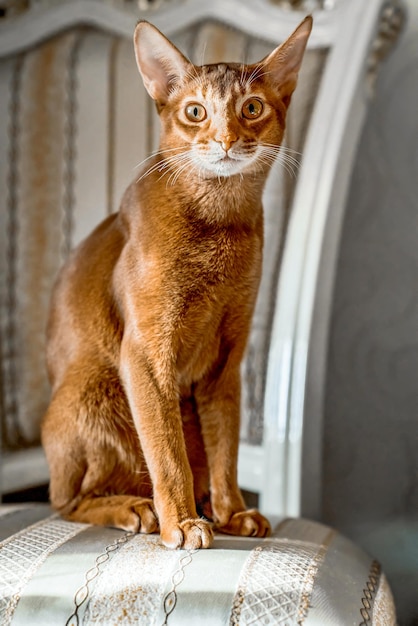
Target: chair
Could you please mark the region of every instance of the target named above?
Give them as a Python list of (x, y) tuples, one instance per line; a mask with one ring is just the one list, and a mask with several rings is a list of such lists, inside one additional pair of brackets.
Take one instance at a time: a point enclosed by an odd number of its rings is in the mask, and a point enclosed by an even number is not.
[[(247, 354), (243, 366), (243, 413), (239, 466), (240, 486), (257, 495), (262, 512), (282, 519), (271, 540), (255, 543), (251, 539), (216, 537), (215, 552), (192, 554), (166, 552), (155, 537), (131, 537), (118, 531), (75, 525), (55, 518), (45, 506), (2, 507), (0, 534), (14, 564), (23, 545), (31, 544), (30, 570), (13, 568), (14, 584), (0, 609), (9, 621), (26, 624), (35, 609), (42, 623), (61, 623), (75, 597), (73, 623), (83, 614), (88, 623), (101, 623), (118, 599), (105, 590), (114, 577), (130, 576), (116, 564), (139, 550), (150, 575), (128, 580), (120, 589), (143, 589), (157, 623), (192, 623), (197, 599), (205, 592), (209, 623), (224, 623), (215, 611), (223, 601), (223, 619), (234, 623), (277, 623), (287, 595), (293, 597), (292, 614), (325, 623), (328, 608), (334, 616), (332, 624), (345, 623), (346, 605), (334, 604), (329, 589), (343, 598), (352, 587), (360, 623), (377, 623), (379, 611), (395, 624), (390, 592), (378, 565), (333, 530), (305, 520), (282, 520), (289, 516), (319, 517), (321, 478), (321, 423), (329, 311), (344, 201), (356, 146), (376, 72), (382, 38), (396, 25), (397, 5), (378, 0), (335, 0), (314, 11), (315, 24), (288, 119), (285, 147), (290, 156), (285, 167), (277, 162), (268, 181), (264, 199), (266, 230), (264, 271)], [(306, 13), (262, 0), (253, 0), (251, 5), (233, 0), (168, 2), (138, 12), (133, 3), (79, 2), (42, 3), (4, 19), (0, 25), (1, 135), (0, 181), (3, 189), (0, 232), (1, 280), (2, 492), (6, 493), (48, 482), (47, 466), (39, 442), (39, 425), (50, 393), (43, 361), (45, 320), (50, 291), (57, 270), (68, 253), (102, 218), (116, 209), (122, 192), (135, 174), (135, 167), (157, 145), (158, 125), (152, 104), (146, 95), (135, 67), (131, 39), (136, 20), (141, 16), (153, 22), (196, 62), (259, 60), (291, 32)], [(262, 622), (258, 612), (247, 616), (248, 601), (272, 611), (273, 621)], [(134, 599), (121, 599), (126, 621)], [(291, 587), (281, 586), (281, 569), (288, 573)], [(208, 587), (202, 576), (211, 567)], [(263, 595), (267, 575), (269, 595)]]

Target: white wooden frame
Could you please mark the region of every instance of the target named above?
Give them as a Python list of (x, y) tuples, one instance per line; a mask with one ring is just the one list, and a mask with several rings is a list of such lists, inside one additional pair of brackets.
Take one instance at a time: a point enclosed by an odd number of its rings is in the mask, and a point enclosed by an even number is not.
[[(322, 459), (322, 423), (329, 325), (334, 281), (345, 202), (357, 145), (371, 93), (368, 78), (372, 45), (378, 35), (381, 14), (391, 3), (375, 0), (366, 2), (350, 0), (341, 2), (336, 9), (322, 16), (321, 34), (330, 44), (330, 52), (309, 128), (290, 219), (276, 297), (277, 308), (275, 312), (268, 364), (264, 419), (264, 439), (262, 449), (242, 445), (239, 465), (241, 484), (260, 493), (260, 507), (266, 514), (320, 516)], [(315, 36), (311, 45), (318, 45)]]
[[(318, 516), (320, 503), (322, 418), (328, 331), (333, 284), (346, 194), (356, 148), (369, 97), (366, 78), (369, 54), (379, 23), (379, 16), (387, 0), (339, 0), (332, 9), (314, 12), (314, 31), (309, 42), (309, 48), (329, 48), (330, 52), (310, 125), (294, 199), (277, 290), (276, 308), (269, 356), (265, 400), (264, 439), (261, 446), (240, 445), (239, 478), (242, 487), (260, 493), (260, 507), (266, 514)], [(153, 22), (168, 36), (198, 21), (213, 19), (232, 25), (251, 35), (278, 42), (286, 38), (305, 15), (300, 12), (283, 10), (265, 0), (244, 3), (239, 0), (187, 0), (164, 7), (160, 10), (134, 14), (107, 3), (94, 0), (73, 0), (47, 6), (42, 4), (0, 25), (0, 57), (19, 52), (73, 25), (84, 23), (130, 38), (137, 19), (143, 17)], [(16, 473), (16, 457), (4, 458), (2, 468), (3, 484), (13, 488), (28, 486), (37, 467), (37, 478), (48, 475), (42, 451), (23, 452), (19, 456), (19, 478)]]

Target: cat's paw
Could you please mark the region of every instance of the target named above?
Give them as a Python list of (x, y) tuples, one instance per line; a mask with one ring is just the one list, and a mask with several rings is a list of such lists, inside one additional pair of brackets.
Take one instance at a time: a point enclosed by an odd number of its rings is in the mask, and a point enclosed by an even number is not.
[(129, 532), (140, 533), (153, 533), (158, 531), (159, 526), (152, 499), (127, 495), (113, 495), (109, 496), (97, 496), (93, 498), (87, 497), (79, 503), (78, 507), (64, 517), (73, 521), (100, 525), (102, 526), (118, 528)]
[(229, 521), (225, 525), (216, 525), (216, 530), (223, 533), (240, 536), (261, 537), (266, 537), (270, 535), (271, 531), (270, 522), (255, 509), (249, 509), (249, 510), (238, 512), (232, 515)]
[(188, 519), (181, 522), (173, 528), (161, 530), (161, 539), (163, 544), (169, 548), (178, 549), (182, 548), (192, 550), (194, 549), (209, 548), (213, 541), (213, 533), (210, 525), (207, 521), (200, 519)]
[(153, 502), (151, 499), (143, 498), (139, 498), (128, 504), (130, 506), (121, 506), (114, 514), (117, 518), (114, 525), (127, 531), (138, 533), (150, 534), (158, 531), (159, 526), (157, 517), (153, 506)]

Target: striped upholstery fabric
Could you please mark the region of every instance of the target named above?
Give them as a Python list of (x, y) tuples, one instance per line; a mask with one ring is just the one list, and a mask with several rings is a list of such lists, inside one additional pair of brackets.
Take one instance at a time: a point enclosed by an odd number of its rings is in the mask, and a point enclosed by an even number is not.
[(52, 514), (48, 507), (38, 505), (27, 507), (0, 507), (0, 622), (3, 626), (62, 625), (107, 626), (134, 624), (138, 626), (195, 626), (200, 624), (234, 626), (270, 624), (292, 626), (395, 626), (396, 620), (391, 592), (379, 565), (346, 539), (330, 528), (304, 520), (287, 519), (278, 524), (271, 538), (264, 540), (216, 535), (213, 549), (198, 551), (173, 551), (162, 546), (156, 535), (142, 536), (65, 521)]
[[(39, 426), (48, 402), (49, 388), (44, 359), (46, 319), (51, 288), (58, 269), (71, 249), (104, 217), (117, 209), (123, 191), (136, 174), (139, 164), (157, 147), (159, 127), (153, 104), (146, 94), (136, 68), (131, 41), (89, 28), (80, 27), (63, 33), (23, 53), (0, 61), (0, 111), (0, 183), (2, 191), (0, 198), (0, 327), (3, 445), (10, 449), (36, 443), (39, 439)], [(267, 352), (283, 238), (296, 177), (296, 166), (291, 162), (286, 165), (276, 163), (265, 192), (265, 210), (266, 234), (264, 272), (247, 357), (243, 366), (243, 406), (242, 439), (256, 444), (262, 440), (263, 404)], [(176, 42), (196, 63), (224, 60), (259, 60), (271, 50), (271, 44), (256, 40), (217, 24), (208, 23), (178, 35)], [(304, 137), (326, 55), (326, 50), (307, 53), (298, 90), (292, 104), (288, 125), (287, 146), (298, 153), (303, 150)]]

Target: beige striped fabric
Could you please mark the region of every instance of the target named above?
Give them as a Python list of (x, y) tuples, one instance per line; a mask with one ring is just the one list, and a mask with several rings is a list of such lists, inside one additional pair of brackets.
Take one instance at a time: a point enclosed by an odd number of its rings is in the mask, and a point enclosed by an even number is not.
[(146, 98), (136, 67), (131, 42), (87, 29), (77, 29), (54, 38), (15, 58), (0, 62), (1, 92), (1, 161), (0, 178), (3, 192), (1, 196), (1, 317), (3, 440), (9, 448), (37, 442), (39, 438), (39, 424), (48, 402), (49, 390), (45, 365), (45, 330), (50, 293), (57, 271), (72, 247), (78, 243), (109, 213), (117, 209), (123, 190), (135, 175), (135, 167), (147, 154), (152, 143), (147, 128), (152, 106)]

